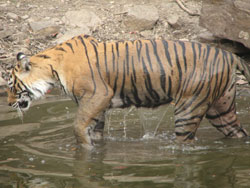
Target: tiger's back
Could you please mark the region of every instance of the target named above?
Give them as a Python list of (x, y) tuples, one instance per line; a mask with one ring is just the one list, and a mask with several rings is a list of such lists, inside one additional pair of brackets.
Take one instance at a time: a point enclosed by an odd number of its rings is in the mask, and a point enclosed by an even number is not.
[[(104, 114), (106, 110), (112, 107), (127, 107), (131, 105), (138, 107), (155, 107), (173, 101), (175, 105), (175, 132), (178, 140), (188, 142), (193, 140), (197, 129), (202, 119), (205, 115), (214, 126), (226, 136), (235, 137), (242, 137), (248, 134), (242, 127), (237, 119), (235, 111), (235, 75), (236, 69), (240, 69), (244, 75), (249, 79), (249, 70), (243, 61), (233, 54), (205, 44), (190, 42), (159, 40), (143, 40), (108, 42), (97, 42), (95, 39), (88, 36), (77, 36), (66, 42), (31, 57), (29, 61), (31, 68), (28, 76), (21, 76), (22, 73), (16, 72), (17, 77), (23, 82), (28, 93), (35, 95), (37, 90), (43, 95), (49, 87), (58, 83), (64, 91), (74, 99), (79, 106), (77, 122), (74, 129), (78, 142), (88, 146), (92, 146), (95, 140), (101, 138), (104, 125)], [(37, 78), (33, 78), (34, 74), (40, 72), (40, 77), (44, 82)], [(34, 80), (37, 79), (36, 84), (32, 83), (31, 78)], [(19, 60), (22, 65), (22, 59)]]
[[(212, 100), (219, 97), (229, 82), (236, 68), (237, 57), (227, 52), (204, 44), (178, 41), (154, 40), (144, 40), (96, 43), (79, 38), (72, 38), (71, 45), (65, 45), (63, 50), (60, 48), (54, 48), (55, 51), (61, 51), (61, 56), (64, 56), (63, 63), (64, 70), (66, 77), (63, 79), (68, 81), (67, 87), (73, 88), (73, 79), (78, 80), (86, 75), (87, 78), (91, 77), (92, 86), (95, 90), (102, 88), (107, 92), (109, 86), (114, 90), (114, 98), (121, 101), (114, 103), (112, 107), (126, 107), (130, 105), (149, 107), (155, 107), (173, 100), (179, 95), (184, 96), (199, 95), (199, 87), (206, 87), (207, 81), (215, 87), (210, 89), (214, 91)], [(54, 50), (50, 52), (54, 55)]]

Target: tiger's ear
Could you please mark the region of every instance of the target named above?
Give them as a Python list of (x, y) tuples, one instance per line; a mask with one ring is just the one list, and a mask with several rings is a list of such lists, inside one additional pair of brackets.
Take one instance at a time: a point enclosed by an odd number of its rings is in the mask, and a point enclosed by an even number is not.
[(31, 69), (31, 65), (29, 59), (24, 53), (21, 52), (17, 54), (17, 60), (19, 64), (20, 62), (20, 66), (21, 66), (23, 70), (28, 71)]

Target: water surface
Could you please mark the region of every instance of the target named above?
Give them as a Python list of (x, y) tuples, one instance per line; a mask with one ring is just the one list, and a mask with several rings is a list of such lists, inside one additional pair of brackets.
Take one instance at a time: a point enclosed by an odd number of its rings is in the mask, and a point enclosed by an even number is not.
[[(250, 187), (250, 139), (226, 139), (206, 121), (202, 122), (197, 134), (198, 140), (194, 145), (179, 145), (174, 142), (173, 108), (171, 105), (162, 107), (154, 111), (150, 110), (137, 110), (133, 108), (124, 110), (116, 109), (109, 112), (106, 118), (105, 137), (104, 142), (92, 152), (87, 152), (82, 149), (77, 149), (72, 127), (77, 108), (74, 103), (61, 97), (53, 97), (53, 96), (33, 104), (22, 120), (14, 110), (7, 106), (5, 97), (0, 97), (0, 187), (23, 187), (42, 188), (46, 187), (53, 188), (90, 188), (94, 187), (121, 188), (134, 187), (138, 188), (167, 187), (190, 188), (213, 187)], [(245, 128), (250, 131), (249, 115), (250, 101), (250, 96), (237, 97), (238, 115)]]

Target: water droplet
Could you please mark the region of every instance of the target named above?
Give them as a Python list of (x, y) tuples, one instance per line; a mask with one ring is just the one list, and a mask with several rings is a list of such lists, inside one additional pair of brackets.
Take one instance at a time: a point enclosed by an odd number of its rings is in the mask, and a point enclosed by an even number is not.
[(44, 164), (45, 164), (45, 160), (41, 160), (41, 163)]
[(30, 156), (29, 161), (34, 161), (34, 159), (35, 158), (31, 157)]

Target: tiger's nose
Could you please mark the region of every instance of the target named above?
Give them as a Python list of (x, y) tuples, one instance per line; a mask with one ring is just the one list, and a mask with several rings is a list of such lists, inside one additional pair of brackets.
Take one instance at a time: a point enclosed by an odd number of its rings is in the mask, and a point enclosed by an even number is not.
[(22, 108), (26, 108), (28, 105), (28, 101), (21, 101), (23, 102), (19, 102), (19, 106)]

